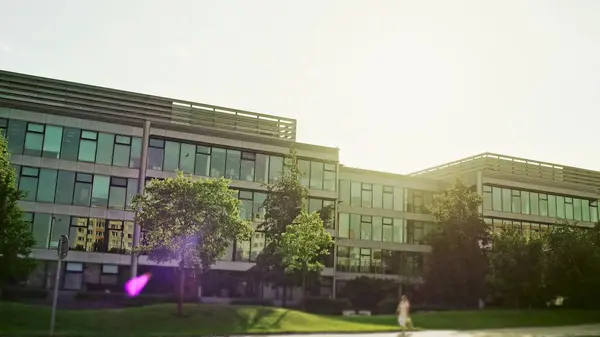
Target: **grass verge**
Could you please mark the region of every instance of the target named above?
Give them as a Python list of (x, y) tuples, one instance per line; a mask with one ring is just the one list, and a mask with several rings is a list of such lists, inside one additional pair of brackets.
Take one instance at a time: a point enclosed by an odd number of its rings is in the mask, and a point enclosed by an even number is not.
[[(59, 311), (57, 314), (56, 335), (61, 336), (196, 336), (306, 332), (363, 332), (398, 331), (395, 317), (391, 316), (351, 317), (321, 316), (290, 310), (266, 307), (205, 305), (187, 304), (184, 309), (185, 317), (176, 317), (175, 312), (176, 308), (174, 304), (162, 304), (150, 306), (122, 309), (100, 310)], [(600, 311), (576, 311), (566, 310), (544, 311), (511, 311), (485, 310), (469, 312), (418, 313), (412, 317), (415, 327), (422, 329), (448, 329), (459, 330), (516, 327), (551, 326), (600, 323)], [(0, 336), (42, 336), (47, 335), (51, 310), (47, 307), (36, 306), (5, 302), (0, 302)]]

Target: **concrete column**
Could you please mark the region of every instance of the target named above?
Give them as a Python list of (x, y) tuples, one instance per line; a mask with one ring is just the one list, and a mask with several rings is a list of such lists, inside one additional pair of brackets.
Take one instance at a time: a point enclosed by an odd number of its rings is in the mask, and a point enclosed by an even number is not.
[[(477, 192), (482, 198), (483, 196), (483, 180), (482, 171), (477, 171)], [(481, 204), (478, 208), (479, 213), (482, 214), (483, 214), (483, 204)]]
[(336, 191), (337, 195), (335, 200), (334, 209), (334, 229), (335, 237), (333, 251), (333, 266), (332, 289), (332, 298), (335, 299), (336, 297), (337, 286), (336, 284), (337, 276), (336, 278), (337, 270), (336, 272), (337, 264), (337, 250), (338, 228), (339, 224), (338, 223), (338, 215), (339, 193), (339, 180), (340, 182), (339, 176), (340, 174), (339, 161), (336, 166)]
[[(147, 165), (148, 150), (149, 146), (150, 126), (150, 121), (145, 121), (143, 132), (142, 145), (142, 151), (139, 171), (138, 180), (138, 194), (140, 195), (144, 193)], [(135, 252), (135, 249), (139, 244), (141, 229), (137, 222), (134, 222), (134, 228), (131, 261), (131, 276), (132, 278), (137, 276), (138, 262), (138, 256)]]

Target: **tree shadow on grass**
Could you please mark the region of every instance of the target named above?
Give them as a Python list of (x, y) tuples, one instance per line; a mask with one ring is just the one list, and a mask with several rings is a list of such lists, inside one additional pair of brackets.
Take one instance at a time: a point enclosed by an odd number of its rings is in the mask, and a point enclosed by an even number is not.
[(287, 315), (290, 311), (279, 311), (281, 313), (277, 316), (275, 315), (278, 311), (271, 308), (257, 307), (254, 315), (248, 319), (248, 316), (244, 314), (240, 311), (234, 310), (235, 315), (238, 319), (239, 324), (239, 328), (243, 331), (247, 331), (268, 330), (280, 327), (281, 322)]

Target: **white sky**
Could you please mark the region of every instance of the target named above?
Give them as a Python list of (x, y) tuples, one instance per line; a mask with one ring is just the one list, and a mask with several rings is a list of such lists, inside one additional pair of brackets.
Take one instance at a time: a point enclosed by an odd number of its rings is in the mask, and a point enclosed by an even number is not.
[(298, 120), (298, 141), (341, 148), (341, 162), (350, 166), (400, 173), (406, 173), (486, 151), (600, 170), (598, 127), (600, 122), (600, 0), (498, 0), (494, 1), (420, 0), (221, 0), (217, 1), (199, 0), (0, 0), (0, 69), (7, 70), (290, 117)]

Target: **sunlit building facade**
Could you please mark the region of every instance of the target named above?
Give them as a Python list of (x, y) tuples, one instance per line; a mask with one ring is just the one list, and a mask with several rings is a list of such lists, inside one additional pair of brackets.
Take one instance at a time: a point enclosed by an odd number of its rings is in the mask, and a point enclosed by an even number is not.
[[(487, 221), (498, 231), (506, 224), (522, 226), (523, 231), (542, 231), (557, 220), (566, 219), (589, 225), (598, 220), (598, 190), (600, 173), (558, 166), (548, 168), (542, 164), (484, 155), (408, 175), (402, 175), (351, 168), (339, 164), (339, 149), (296, 142), (296, 120), (198, 103), (0, 71), (0, 131), (8, 137), (12, 163), (16, 169), (18, 187), (28, 195), (20, 202), (37, 240), (33, 255), (39, 262), (36, 269), (25, 282), (30, 287), (48, 288), (53, 286), (56, 266), (56, 246), (61, 234), (69, 235), (71, 248), (59, 286), (63, 291), (119, 291), (131, 272), (131, 253), (136, 238), (132, 200), (149, 179), (173, 177), (177, 169), (198, 177), (227, 177), (241, 202), (241, 215), (256, 227), (264, 218), (265, 183), (273, 183), (280, 174), (284, 158), (292, 144), (296, 147), (303, 176), (301, 182), (310, 191), (305, 209), (315, 212), (333, 204), (336, 219), (325, 225), (335, 239), (335, 245), (326, 261), (320, 284), (311, 290), (312, 295), (333, 297), (341, 293), (346, 282), (359, 275), (386, 278), (417, 284), (423, 260), (430, 248), (423, 243), (423, 238), (434, 224), (429, 209), (433, 202), (433, 195), (447, 187), (452, 177), (459, 175), (471, 183), (484, 197), (482, 211)], [(226, 254), (202, 279), (202, 298), (221, 299), (248, 297), (282, 300), (283, 289), (274, 289), (250, 277), (248, 272), (265, 245), (265, 235), (257, 230), (249, 241), (231, 243)], [(152, 271), (154, 276), (148, 287), (149, 292), (172, 292), (176, 263), (158, 265), (141, 255), (138, 260), (138, 273)], [(286, 291), (289, 301), (299, 300), (300, 290)], [(194, 282), (187, 282), (194, 293)], [(190, 281), (196, 277), (190, 270)]]

